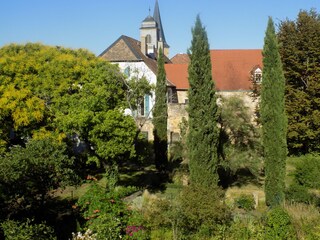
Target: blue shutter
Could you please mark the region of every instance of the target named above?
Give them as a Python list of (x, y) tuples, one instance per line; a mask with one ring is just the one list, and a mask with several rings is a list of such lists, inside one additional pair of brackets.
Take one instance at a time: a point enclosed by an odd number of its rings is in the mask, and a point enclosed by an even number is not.
[(148, 116), (149, 114), (149, 95), (145, 95), (145, 116)]
[(125, 68), (124, 73), (127, 77), (130, 77), (130, 66), (129, 66)]

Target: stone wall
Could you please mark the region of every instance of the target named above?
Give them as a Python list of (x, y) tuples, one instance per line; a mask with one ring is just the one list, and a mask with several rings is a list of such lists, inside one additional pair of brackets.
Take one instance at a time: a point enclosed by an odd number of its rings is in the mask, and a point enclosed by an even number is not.
[[(178, 98), (180, 95), (179, 103), (169, 103), (168, 106), (168, 143), (171, 143), (179, 138), (180, 132), (180, 124), (184, 118), (188, 121), (187, 105), (181, 99), (187, 99), (187, 91), (178, 91)], [(253, 99), (250, 94), (252, 92), (244, 91), (235, 91), (231, 92), (217, 92), (218, 97), (223, 97), (227, 98), (233, 96), (237, 96), (243, 99), (245, 104), (251, 112), (252, 116), (254, 115), (255, 108), (257, 104), (257, 101), (253, 101)], [(152, 142), (154, 138), (153, 135), (153, 128), (152, 119), (142, 119), (138, 121), (143, 124), (141, 131), (147, 133), (148, 133), (148, 140)], [(199, 102), (199, 107), (201, 104)]]
[(187, 109), (186, 111), (187, 105), (185, 104), (168, 104), (168, 141), (169, 143), (173, 142), (177, 140), (177, 135), (180, 135), (180, 122), (181, 124), (183, 118), (189, 119), (188, 118)]

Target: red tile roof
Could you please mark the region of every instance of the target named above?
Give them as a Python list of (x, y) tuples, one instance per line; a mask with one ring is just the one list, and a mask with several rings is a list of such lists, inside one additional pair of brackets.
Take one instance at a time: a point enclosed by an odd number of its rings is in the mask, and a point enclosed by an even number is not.
[[(212, 66), (212, 73), (216, 86), (216, 90), (221, 91), (239, 91), (243, 90), (246, 91), (251, 90), (250, 73), (255, 66), (262, 66), (262, 49), (256, 49), (254, 50), (212, 50), (210, 51)], [(180, 54), (171, 59), (174, 64), (165, 64), (167, 78), (175, 85), (177, 89), (189, 89), (188, 78), (188, 64), (186, 64), (187, 54)]]
[(190, 62), (190, 60), (188, 54), (176, 54), (172, 59), (171, 57), (171, 62), (175, 64), (185, 64)]
[(167, 64), (165, 65), (166, 75), (167, 79), (178, 89), (187, 89), (189, 88), (188, 75), (188, 64)]

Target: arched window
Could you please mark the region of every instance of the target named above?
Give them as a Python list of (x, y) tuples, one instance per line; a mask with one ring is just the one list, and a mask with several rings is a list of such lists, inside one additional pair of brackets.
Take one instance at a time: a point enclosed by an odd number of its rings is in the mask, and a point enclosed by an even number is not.
[(148, 43), (146, 44), (151, 43), (151, 35), (149, 33), (146, 37), (146, 43)]

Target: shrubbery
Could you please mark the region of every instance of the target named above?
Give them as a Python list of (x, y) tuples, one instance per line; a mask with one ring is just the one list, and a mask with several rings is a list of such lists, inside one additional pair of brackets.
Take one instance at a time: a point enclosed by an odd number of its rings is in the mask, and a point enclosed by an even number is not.
[(265, 239), (276, 240), (292, 239), (296, 239), (295, 236), (294, 228), (293, 228), (289, 214), (281, 207), (278, 207), (271, 209), (267, 214), (265, 226), (266, 234)]
[(52, 228), (48, 226), (44, 223), (37, 224), (28, 218), (26, 222), (20, 222), (11, 220), (7, 220), (1, 224), (2, 231), (4, 232), (5, 239), (8, 240), (29, 240), (31, 239), (36, 240), (40, 240), (44, 239), (49, 240), (53, 240), (57, 238), (55, 237), (54, 236), (54, 232)]
[(255, 207), (255, 201), (253, 196), (252, 195), (248, 195), (242, 194), (235, 200), (236, 204), (237, 207), (243, 209), (247, 211), (253, 210)]
[(306, 156), (299, 158), (301, 159), (296, 165), (296, 169), (294, 174), (296, 182), (299, 184), (309, 188), (314, 188), (319, 189), (320, 187), (320, 180), (319, 176), (320, 170), (320, 156), (318, 155), (314, 155), (308, 154), (310, 155), (304, 155)]

